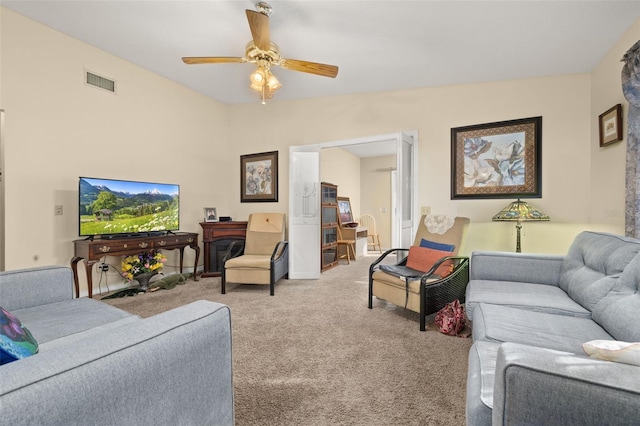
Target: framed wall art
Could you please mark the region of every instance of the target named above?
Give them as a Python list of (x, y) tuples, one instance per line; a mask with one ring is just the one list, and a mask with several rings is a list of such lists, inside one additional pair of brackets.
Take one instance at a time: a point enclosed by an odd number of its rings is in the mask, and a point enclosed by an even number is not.
[(204, 212), (204, 218), (205, 222), (218, 222), (218, 218), (217, 211), (215, 207), (205, 207), (203, 208)]
[(451, 199), (516, 198), (541, 197), (541, 159), (542, 117), (529, 118), (460, 127), (451, 129)]
[(622, 119), (622, 107), (620, 103), (616, 105), (599, 116), (599, 145), (601, 147), (623, 140)]
[(278, 202), (278, 151), (268, 152), (241, 156), (241, 202)]

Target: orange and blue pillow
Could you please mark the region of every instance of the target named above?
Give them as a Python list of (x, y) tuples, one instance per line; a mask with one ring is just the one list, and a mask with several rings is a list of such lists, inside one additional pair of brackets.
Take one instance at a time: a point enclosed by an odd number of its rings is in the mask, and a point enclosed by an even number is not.
[[(445, 251), (416, 246), (411, 246), (408, 255), (406, 265), (409, 268), (423, 272), (427, 272), (434, 266), (436, 262), (445, 257), (453, 256), (453, 251)], [(452, 272), (453, 268), (453, 263), (451, 260), (447, 260), (440, 265), (433, 274), (444, 278)]]
[(0, 306), (0, 365), (15, 361), (32, 355), (38, 352), (38, 344), (30, 332), (21, 322), (17, 317)]

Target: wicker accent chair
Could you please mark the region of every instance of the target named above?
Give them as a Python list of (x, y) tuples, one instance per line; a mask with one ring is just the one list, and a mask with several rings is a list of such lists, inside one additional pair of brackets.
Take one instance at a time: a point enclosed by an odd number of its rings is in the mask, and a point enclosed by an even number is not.
[[(469, 257), (457, 256), (463, 246), (467, 228), (470, 221), (468, 218), (456, 217), (451, 228), (444, 233), (430, 232), (425, 224), (426, 216), (422, 216), (413, 245), (420, 246), (422, 239), (428, 240), (435, 243), (453, 245), (453, 255), (441, 258), (426, 272), (417, 271), (407, 267), (407, 257), (398, 263), (391, 265), (381, 264), (391, 253), (409, 252), (409, 249), (400, 249), (396, 248), (385, 251), (378, 259), (371, 264), (369, 272), (369, 291), (368, 308), (373, 309), (373, 296), (418, 313), (420, 317), (420, 331), (426, 331), (426, 316), (435, 313), (448, 303), (458, 298), (464, 304), (466, 287), (469, 280)], [(442, 279), (434, 273), (446, 261), (453, 263), (451, 272)]]
[(288, 243), (285, 239), (285, 215), (281, 213), (254, 213), (249, 216), (243, 251), (238, 250), (234, 243), (243, 244), (238, 241), (233, 242), (227, 249), (223, 258), (221, 293), (226, 294), (226, 282), (248, 284), (270, 285), (270, 295), (273, 296), (275, 284), (283, 277), (288, 279)]

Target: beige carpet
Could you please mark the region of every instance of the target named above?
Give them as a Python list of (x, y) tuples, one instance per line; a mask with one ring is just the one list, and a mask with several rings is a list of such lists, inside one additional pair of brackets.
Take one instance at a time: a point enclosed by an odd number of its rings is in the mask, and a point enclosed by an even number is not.
[(173, 289), (104, 301), (144, 317), (199, 299), (212, 300), (230, 305), (232, 314), (236, 425), (463, 425), (465, 421), (465, 394), (467, 358), (472, 339), (445, 336), (435, 330), (430, 322), (427, 332), (419, 332), (418, 315), (374, 299), (374, 310), (367, 309), (368, 265), (376, 257), (364, 257), (348, 265), (342, 264), (323, 273), (320, 280), (282, 280), (276, 285), (275, 296), (269, 296), (268, 286), (228, 284), (226, 295), (220, 295), (220, 278), (205, 278), (196, 283), (192, 280)]

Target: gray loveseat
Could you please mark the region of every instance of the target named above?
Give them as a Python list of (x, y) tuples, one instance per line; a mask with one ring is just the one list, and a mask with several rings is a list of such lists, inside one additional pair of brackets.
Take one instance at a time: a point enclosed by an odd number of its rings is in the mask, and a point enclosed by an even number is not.
[(0, 306), (15, 315), (39, 342), (39, 353), (0, 366), (0, 425), (87, 425), (232, 425), (234, 421), (230, 311), (225, 305), (206, 301), (199, 301), (144, 319), (99, 301), (87, 298), (73, 299), (73, 282), (71, 269), (64, 267), (46, 267), (0, 273)]
[(474, 252), (471, 257), (470, 278), (466, 293), (466, 312), (472, 324), (474, 342), (469, 355), (466, 414), (467, 425), (589, 425), (638, 424), (640, 420), (640, 366), (589, 358), (581, 345), (591, 340), (617, 340), (627, 342), (640, 342), (640, 241), (604, 233), (584, 232), (576, 237), (566, 256), (559, 256), (490, 252)]

